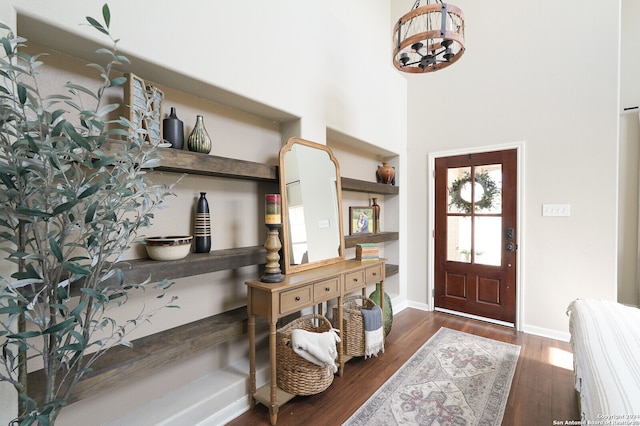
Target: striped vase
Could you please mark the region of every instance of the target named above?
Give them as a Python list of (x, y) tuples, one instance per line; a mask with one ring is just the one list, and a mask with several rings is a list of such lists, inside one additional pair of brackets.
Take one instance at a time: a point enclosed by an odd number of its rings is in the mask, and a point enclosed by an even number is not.
[(209, 206), (204, 192), (200, 192), (200, 197), (197, 203), (194, 226), (195, 253), (206, 253), (210, 252), (211, 246), (211, 230)]

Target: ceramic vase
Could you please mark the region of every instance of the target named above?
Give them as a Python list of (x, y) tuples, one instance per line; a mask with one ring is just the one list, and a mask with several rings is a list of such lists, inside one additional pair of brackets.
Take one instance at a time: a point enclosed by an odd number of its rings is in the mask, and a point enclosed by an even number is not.
[(372, 198), (373, 217), (374, 219), (374, 233), (379, 233), (381, 232), (380, 221), (380, 215), (381, 209), (380, 205), (377, 204), (377, 198)]
[(183, 149), (184, 143), (184, 128), (183, 123), (177, 116), (175, 107), (171, 107), (171, 111), (169, 116), (163, 120), (163, 139), (172, 144), (172, 148), (179, 149)]
[[(385, 336), (387, 336), (391, 330), (393, 319), (393, 313), (391, 301), (390, 297), (385, 293), (384, 293), (382, 298), (384, 302), (384, 317), (383, 319)], [(380, 295), (381, 291), (381, 284), (376, 282), (376, 288), (369, 296), (370, 299), (379, 306), (381, 306), (381, 299)]]
[(206, 253), (210, 252), (211, 246), (211, 230), (209, 206), (206, 197), (206, 193), (201, 192), (200, 197), (197, 202), (194, 226), (194, 235), (195, 253)]
[(196, 124), (194, 128), (188, 138), (188, 150), (195, 152), (208, 154), (211, 150), (211, 140), (208, 134), (204, 125), (203, 118), (201, 115), (197, 115)]
[(377, 182), (386, 184), (390, 184), (394, 181), (395, 171), (393, 167), (387, 162), (382, 162), (382, 166), (378, 166), (376, 174), (377, 178)]

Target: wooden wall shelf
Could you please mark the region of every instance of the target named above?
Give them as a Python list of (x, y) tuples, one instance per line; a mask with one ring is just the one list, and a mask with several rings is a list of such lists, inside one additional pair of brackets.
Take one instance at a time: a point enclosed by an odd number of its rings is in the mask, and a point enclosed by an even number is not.
[(392, 185), (383, 184), (349, 178), (343, 177), (341, 178), (342, 190), (344, 191), (348, 191), (372, 193), (387, 195), (395, 195), (399, 193), (399, 187)]
[[(211, 155), (170, 148), (157, 148), (162, 156), (161, 165), (154, 170), (207, 176), (262, 181), (278, 183), (278, 166)], [(116, 153), (121, 142), (115, 140), (111, 140), (103, 145), (103, 150), (107, 153)]]
[[(147, 336), (132, 341), (133, 347), (115, 346), (98, 359), (93, 366), (93, 371), (87, 372), (73, 390), (68, 403), (93, 396), (122, 384), (123, 382), (142, 378), (172, 363), (180, 361), (221, 343), (247, 338), (247, 314), (246, 305), (235, 309)], [(38, 370), (28, 374), (28, 385), (35, 395), (42, 395), (44, 391), (45, 377), (43, 370)], [(257, 324), (260, 330), (267, 330), (266, 321), (261, 321)]]
[(390, 241), (395, 241), (399, 239), (399, 232), (381, 232), (381, 233), (358, 235), (357, 234), (345, 236), (345, 248), (354, 248), (357, 244), (372, 243), (378, 243)]
[(151, 276), (152, 280), (173, 279), (203, 274), (253, 265), (265, 264), (266, 251), (263, 246), (249, 246), (238, 248), (213, 250), (209, 253), (191, 253), (182, 259), (170, 261), (157, 261), (146, 258), (126, 261), (131, 266), (127, 269), (123, 264), (122, 268), (127, 280), (140, 282)]

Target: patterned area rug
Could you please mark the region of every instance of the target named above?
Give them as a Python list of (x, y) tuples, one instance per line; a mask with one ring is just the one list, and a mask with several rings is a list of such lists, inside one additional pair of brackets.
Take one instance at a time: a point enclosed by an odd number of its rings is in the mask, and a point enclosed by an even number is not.
[(461, 425), (500, 425), (503, 416), (520, 350), (519, 346), (501, 342), (441, 327), (363, 406), (345, 422), (345, 426), (368, 425)]

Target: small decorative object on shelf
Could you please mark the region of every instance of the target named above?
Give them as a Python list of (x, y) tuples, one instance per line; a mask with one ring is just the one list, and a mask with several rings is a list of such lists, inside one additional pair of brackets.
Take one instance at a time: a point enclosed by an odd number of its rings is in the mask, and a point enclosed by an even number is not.
[(373, 197), (372, 200), (373, 215), (374, 221), (374, 233), (379, 233), (381, 232), (380, 223), (380, 218), (381, 208), (379, 204), (377, 204), (377, 198)]
[(356, 260), (375, 260), (379, 259), (379, 245), (376, 243), (362, 243), (356, 245)]
[(266, 258), (267, 262), (265, 266), (265, 270), (261, 278), (261, 282), (272, 283), (278, 283), (284, 281), (284, 276), (281, 272), (279, 260), (280, 260), (279, 251), (282, 247), (279, 236), (279, 230), (282, 226), (281, 219), (281, 200), (279, 194), (265, 194), (265, 224), (269, 230), (267, 238), (264, 246), (267, 251)]
[(195, 245), (195, 253), (206, 253), (210, 252), (211, 246), (211, 234), (210, 215), (208, 203), (205, 192), (200, 192), (200, 197), (197, 203), (196, 210), (194, 227)]
[(134, 124), (135, 128), (143, 128), (147, 130), (145, 137), (146, 141), (154, 145), (162, 143), (162, 128), (161, 124), (162, 116), (162, 106), (164, 95), (162, 91), (143, 79), (131, 73), (126, 73), (125, 77), (128, 81), (124, 88), (125, 104), (128, 105), (129, 120)]
[(183, 123), (177, 116), (175, 107), (171, 107), (171, 111), (169, 116), (163, 120), (163, 138), (171, 144), (172, 148), (179, 149), (183, 149), (184, 143), (184, 128)]
[[(382, 299), (384, 304), (384, 316), (383, 320), (384, 324), (384, 332), (386, 337), (390, 332), (392, 327), (393, 317), (393, 313), (391, 301), (390, 297), (384, 292)], [(381, 306), (381, 286), (380, 282), (376, 283), (376, 289), (368, 297), (375, 302), (379, 306)]]
[(186, 257), (189, 253), (193, 236), (159, 236), (157, 237), (150, 237), (145, 239), (146, 250), (150, 258), (154, 260), (177, 260)]
[(390, 166), (389, 162), (383, 161), (382, 166), (378, 166), (376, 174), (378, 183), (382, 183), (390, 185), (394, 181), (395, 173), (395, 169), (391, 166)]
[(373, 233), (374, 229), (374, 208), (369, 206), (363, 207), (350, 206), (349, 209), (350, 216), (349, 227), (349, 235), (358, 234), (366, 234)]
[(196, 124), (189, 137), (188, 138), (188, 148), (190, 151), (208, 154), (211, 150), (212, 146), (211, 144), (211, 140), (208, 134), (204, 125), (203, 118), (201, 115), (197, 115)]

